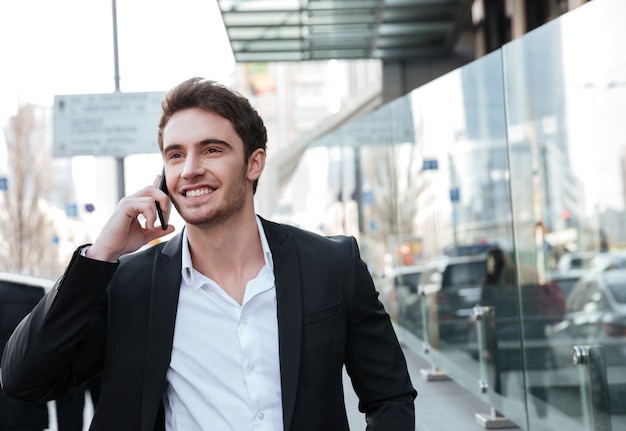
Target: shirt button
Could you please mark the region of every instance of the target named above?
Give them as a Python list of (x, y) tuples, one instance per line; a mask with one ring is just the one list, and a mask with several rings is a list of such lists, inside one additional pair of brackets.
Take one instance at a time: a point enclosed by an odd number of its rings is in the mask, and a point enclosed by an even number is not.
[(243, 324), (246, 325), (248, 324), (248, 318), (246, 317), (247, 318), (243, 318), (242, 321)]
[(265, 413), (261, 412), (258, 414), (258, 418), (261, 420), (265, 419), (264, 418), (264, 414)]
[(253, 371), (255, 369), (255, 365), (253, 363), (249, 363), (248, 366), (249, 371)]

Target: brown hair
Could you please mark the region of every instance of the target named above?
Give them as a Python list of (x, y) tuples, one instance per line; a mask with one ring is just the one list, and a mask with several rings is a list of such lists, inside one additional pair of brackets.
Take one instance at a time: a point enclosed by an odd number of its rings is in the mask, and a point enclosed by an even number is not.
[(495, 247), (488, 250), (485, 262), (485, 278), (482, 284), (515, 284), (515, 269), (510, 260), (506, 252), (498, 247)]
[[(160, 151), (163, 152), (163, 130), (172, 116), (178, 111), (190, 108), (198, 108), (218, 114), (231, 122), (235, 131), (244, 144), (244, 162), (247, 166), (249, 157), (255, 150), (260, 149), (267, 150), (267, 133), (263, 121), (256, 110), (252, 107), (247, 98), (235, 91), (214, 81), (194, 77), (183, 82), (170, 90), (166, 95), (162, 103), (162, 113), (158, 128), (158, 143)], [(253, 193), (257, 189), (258, 179), (253, 182)]]

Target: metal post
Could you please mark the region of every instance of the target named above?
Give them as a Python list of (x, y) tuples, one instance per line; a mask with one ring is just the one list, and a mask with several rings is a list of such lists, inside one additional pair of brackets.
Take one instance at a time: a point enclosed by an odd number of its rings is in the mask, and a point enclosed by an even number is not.
[(476, 326), (477, 344), (477, 353), (479, 364), (479, 380), (478, 384), (480, 393), (487, 393), (489, 387), (488, 378), (488, 371), (484, 353), (486, 352), (488, 348), (487, 344), (486, 327), (486, 322), (484, 321), (490, 317), (488, 317), (491, 311), (489, 307), (475, 306), (473, 310), (474, 321)]
[(120, 91), (120, 78), (119, 73), (118, 50), (117, 22), (116, 0), (112, 0), (112, 16), (114, 53), (114, 71), (115, 89), (116, 93)]
[(578, 366), (580, 382), (581, 399), (583, 418), (585, 425), (585, 430), (590, 431), (612, 431), (609, 400), (608, 381), (606, 371), (606, 364), (604, 356), (604, 351), (602, 346), (573, 346), (573, 361), (574, 365)]
[[(478, 357), (479, 363), (479, 377), (478, 386), (481, 394), (486, 394), (490, 387), (489, 383), (488, 370), (485, 357), (485, 352), (489, 352), (493, 355), (496, 347), (494, 330), (495, 324), (495, 311), (493, 307), (475, 306), (473, 310), (474, 316), (474, 320), (476, 324)], [(476, 422), (485, 429), (494, 429), (517, 428), (519, 427), (495, 408), (491, 405), (489, 413), (475, 413)], [(497, 368), (497, 363), (493, 365)]]
[(429, 353), (430, 347), (428, 316), (427, 298), (424, 289), (424, 288), (421, 284), (418, 288), (421, 314), (422, 328), (423, 349), (425, 353)]
[[(120, 92), (120, 82), (118, 54), (117, 18), (116, 0), (112, 0), (112, 14), (114, 54), (114, 70), (115, 92)], [(124, 157), (116, 157), (117, 186), (118, 194), (118, 199), (122, 199), (125, 195), (125, 180), (124, 161)]]
[(355, 189), (354, 198), (357, 205), (357, 210), (358, 224), (359, 234), (362, 235), (365, 233), (364, 211), (363, 198), (363, 183), (361, 161), (361, 146), (355, 146), (354, 149), (355, 177)]
[[(420, 304), (422, 324), (423, 350), (425, 354), (429, 353), (431, 349), (429, 325), (429, 311), (427, 303), (427, 297), (423, 287), (421, 284), (418, 288)], [(427, 381), (441, 381), (450, 380), (449, 376), (438, 368), (435, 364), (431, 362), (431, 367), (428, 369), (420, 369), (423, 378)]]

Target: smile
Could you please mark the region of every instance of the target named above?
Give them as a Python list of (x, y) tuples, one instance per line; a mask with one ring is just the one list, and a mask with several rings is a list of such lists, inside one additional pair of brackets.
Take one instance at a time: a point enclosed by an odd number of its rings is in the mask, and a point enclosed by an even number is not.
[(185, 196), (188, 197), (196, 197), (206, 195), (210, 193), (211, 189), (207, 188), (203, 188), (199, 189), (191, 190), (186, 191)]

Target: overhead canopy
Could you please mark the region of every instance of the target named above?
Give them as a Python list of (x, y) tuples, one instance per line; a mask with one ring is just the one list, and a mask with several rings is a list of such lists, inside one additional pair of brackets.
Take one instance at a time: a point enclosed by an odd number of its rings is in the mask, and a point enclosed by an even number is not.
[(348, 59), (369, 59), (392, 60), (443, 57), (451, 52), (471, 5), (471, 0), (218, 0), (235, 59), (239, 62), (302, 61), (311, 60)]

